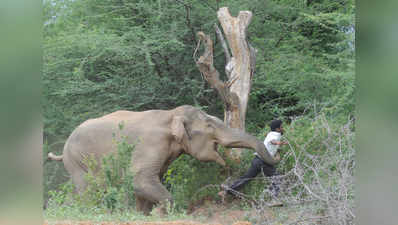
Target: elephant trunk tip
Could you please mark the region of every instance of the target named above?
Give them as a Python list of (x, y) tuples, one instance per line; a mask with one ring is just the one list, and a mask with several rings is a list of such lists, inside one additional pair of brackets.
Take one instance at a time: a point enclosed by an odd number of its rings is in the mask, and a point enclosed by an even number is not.
[(56, 155), (51, 152), (48, 153), (48, 158), (49, 160), (62, 161), (63, 159), (63, 155), (59, 156)]

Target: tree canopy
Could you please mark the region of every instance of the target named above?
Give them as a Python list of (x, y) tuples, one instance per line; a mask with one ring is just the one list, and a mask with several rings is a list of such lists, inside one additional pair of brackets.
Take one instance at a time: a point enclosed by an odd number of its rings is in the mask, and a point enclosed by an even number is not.
[(288, 117), (302, 114), (308, 106), (314, 104), (347, 114), (353, 113), (354, 73), (354, 13), (355, 9), (353, 1), (343, 0), (337, 1), (316, 0), (312, 1), (260, 0), (199, 1), (195, 0), (85, 0), (45, 0), (44, 5), (44, 89), (43, 105), (45, 120), (45, 135), (65, 137), (77, 125), (86, 119), (119, 109), (138, 110), (155, 109), (167, 109), (184, 104), (189, 104), (207, 108), (209, 114), (222, 115), (222, 107), (217, 95), (201, 77), (192, 57), (197, 40), (196, 32), (202, 30), (211, 34), (215, 43), (215, 65), (222, 72), (225, 61), (220, 44), (216, 40), (213, 25), (217, 21), (216, 10), (222, 6), (228, 6), (233, 14), (241, 10), (249, 10), (253, 12), (253, 20), (248, 29), (248, 39), (258, 51), (252, 91), (250, 96), (248, 120), (253, 122), (258, 126), (274, 117)]

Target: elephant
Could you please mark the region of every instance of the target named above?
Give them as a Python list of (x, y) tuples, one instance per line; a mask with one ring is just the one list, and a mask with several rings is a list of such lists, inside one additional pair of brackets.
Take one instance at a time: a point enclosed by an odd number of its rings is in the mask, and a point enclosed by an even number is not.
[[(128, 142), (135, 145), (131, 161), (131, 169), (134, 174), (133, 178), (134, 194), (136, 198), (136, 210), (148, 215), (155, 204), (160, 204), (161, 208), (172, 202), (172, 196), (162, 184), (161, 179), (171, 163), (182, 154), (188, 154), (201, 161), (207, 162), (212, 161), (224, 166), (225, 162), (218, 152), (218, 145), (234, 148), (247, 148), (256, 151), (264, 161), (272, 165), (278, 164), (279, 159), (272, 157), (265, 149), (264, 143), (251, 135), (241, 130), (227, 127), (222, 120), (190, 105), (185, 105), (169, 110), (152, 110), (139, 112), (127, 111), (117, 111), (98, 118), (87, 120), (77, 127), (71, 134), (65, 143), (62, 155), (57, 156), (50, 152), (47, 157), (53, 160), (62, 161), (72, 180), (77, 192), (81, 193), (87, 185), (84, 178), (87, 171), (83, 163), (84, 157), (91, 154), (98, 160), (104, 155), (115, 151), (116, 147), (113, 138), (115, 134), (126, 136)], [(120, 123), (123, 123), (123, 129), (119, 129)]]

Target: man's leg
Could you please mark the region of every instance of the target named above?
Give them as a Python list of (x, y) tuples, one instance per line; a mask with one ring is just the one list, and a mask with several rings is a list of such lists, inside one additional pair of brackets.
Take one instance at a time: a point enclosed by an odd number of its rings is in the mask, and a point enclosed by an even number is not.
[(271, 185), (270, 190), (273, 197), (277, 197), (279, 193), (280, 188), (279, 187), (280, 183), (278, 178), (274, 176), (276, 176), (278, 175), (275, 167), (271, 165), (265, 163), (262, 168), (262, 169), (264, 176), (269, 177), (270, 177), (271, 181)]
[(256, 156), (252, 161), (251, 164), (251, 166), (246, 173), (233, 183), (231, 186), (227, 187), (226, 188), (226, 192), (230, 194), (233, 194), (240, 189), (253, 178), (257, 176), (260, 172), (264, 162)]

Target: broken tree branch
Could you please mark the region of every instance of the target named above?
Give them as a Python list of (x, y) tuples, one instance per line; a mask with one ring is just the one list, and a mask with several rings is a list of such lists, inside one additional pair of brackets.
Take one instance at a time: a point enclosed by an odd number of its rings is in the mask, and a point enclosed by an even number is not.
[(250, 77), (252, 80), (255, 71), (256, 59), (257, 48), (256, 50), (248, 41), (247, 43), (249, 47), (250, 53), (250, 71), (251, 69)]
[(231, 60), (231, 55), (229, 51), (227, 43), (226, 43), (221, 31), (216, 23), (215, 22), (214, 27), (216, 31), (217, 36), (220, 41), (224, 51), (226, 60), (226, 64), (228, 64)]
[(197, 34), (199, 41), (203, 41), (205, 45), (205, 50), (202, 56), (200, 56), (196, 63), (201, 73), (205, 79), (207, 81), (208, 81), (211, 86), (217, 90), (223, 102), (227, 104), (229, 102), (229, 91), (226, 87), (223, 81), (220, 80), (219, 76), (219, 72), (214, 68), (213, 61), (213, 44), (211, 39), (210, 36), (200, 31)]

